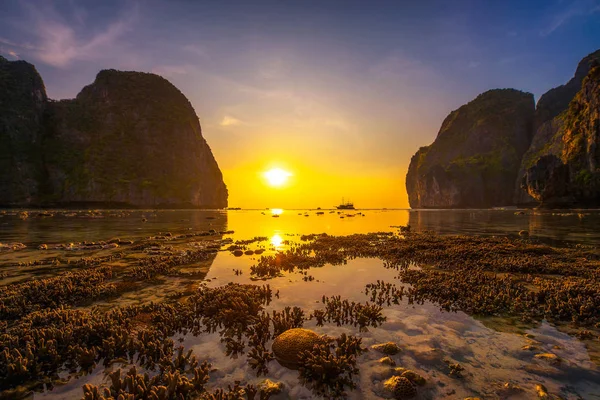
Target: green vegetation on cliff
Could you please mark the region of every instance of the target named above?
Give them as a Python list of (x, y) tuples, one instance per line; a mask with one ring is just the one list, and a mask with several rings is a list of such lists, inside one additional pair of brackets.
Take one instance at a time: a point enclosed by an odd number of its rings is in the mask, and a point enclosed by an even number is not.
[[(39, 97), (39, 105), (26, 102), (39, 86), (43, 92), (43, 83), (32, 65), (27, 64), (29, 71), (14, 70), (21, 64), (1, 59), (0, 64), (0, 89), (9, 88), (0, 94), (0, 105), (8, 104), (12, 107), (0, 107), (0, 122), (5, 131), (0, 131), (0, 144), (9, 143), (0, 147), (0, 164), (14, 165), (13, 157), (26, 161), (31, 160), (30, 179), (35, 190), (23, 186), (24, 179), (18, 176), (10, 182), (0, 174), (0, 188), (11, 194), (13, 201), (0, 197), (0, 205), (62, 205), (86, 203), (151, 207), (227, 207), (227, 191), (217, 164), (202, 134), (198, 119), (192, 105), (178, 89), (162, 77), (147, 73), (104, 70), (72, 100), (48, 101), (44, 95)], [(25, 115), (31, 126), (22, 126), (11, 121), (21, 121)], [(16, 194), (25, 190), (30, 192), (27, 202)], [(23, 167), (6, 168), (13, 174)]]
[(534, 104), (532, 95), (512, 89), (500, 89), (485, 92), (469, 103), (450, 113), (443, 123), (434, 143), (428, 147), (420, 148), (411, 161), (406, 183), (411, 207), (489, 207), (509, 204), (513, 185), (522, 155), (528, 148), (531, 137), (531, 126), (533, 122)]
[(561, 205), (597, 205), (600, 201), (600, 154), (598, 150), (600, 138), (600, 67), (591, 63), (588, 75), (584, 78), (580, 89), (563, 112), (540, 127), (537, 132), (532, 146), (524, 158), (520, 180), (521, 188), (534, 199), (544, 204)]

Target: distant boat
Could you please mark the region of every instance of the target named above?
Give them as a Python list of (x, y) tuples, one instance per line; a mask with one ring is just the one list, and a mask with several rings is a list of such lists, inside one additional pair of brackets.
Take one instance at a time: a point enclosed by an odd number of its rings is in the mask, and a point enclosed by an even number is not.
[(353, 202), (350, 201), (344, 202), (344, 199), (342, 199), (342, 203), (339, 205), (335, 207), (338, 209), (355, 209)]

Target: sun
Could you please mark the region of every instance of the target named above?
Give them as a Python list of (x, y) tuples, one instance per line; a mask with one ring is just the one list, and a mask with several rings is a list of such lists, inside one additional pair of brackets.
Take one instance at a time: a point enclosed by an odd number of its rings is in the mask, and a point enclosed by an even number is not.
[(289, 178), (293, 174), (280, 168), (274, 168), (265, 172), (264, 175), (269, 185), (276, 187), (281, 186), (287, 182)]

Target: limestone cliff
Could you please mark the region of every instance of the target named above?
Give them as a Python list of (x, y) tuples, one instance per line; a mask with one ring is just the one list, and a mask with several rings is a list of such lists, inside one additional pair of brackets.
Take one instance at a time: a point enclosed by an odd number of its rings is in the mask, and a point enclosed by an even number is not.
[(43, 120), (47, 102), (46, 92), (42, 79), (33, 65), (23, 61), (10, 62), (0, 55), (0, 205), (26, 205), (35, 202), (38, 195), (42, 171), (41, 164), (41, 142), (43, 131)]
[(535, 110), (533, 95), (511, 89), (500, 89), (485, 92), (469, 103), (452, 112), (443, 122), (436, 139), (431, 145), (422, 148), (412, 157), (406, 179), (406, 186), (411, 207), (416, 208), (455, 208), (503, 206), (511, 204), (514, 185), (522, 156), (529, 147)]
[(523, 161), (525, 172), (521, 179), (521, 187), (533, 198), (544, 205), (579, 206), (598, 206), (600, 202), (600, 65), (592, 67), (582, 84), (581, 88), (570, 103), (567, 109), (552, 120), (542, 126), (536, 135), (536, 141)]
[(574, 77), (566, 84), (550, 90), (541, 97), (537, 104), (535, 133), (530, 147), (524, 156), (518, 175), (515, 188), (514, 203), (521, 205), (539, 204), (540, 201), (567, 205), (571, 202), (575, 201), (575, 197), (569, 192), (566, 167), (562, 162), (564, 127), (564, 116), (570, 104), (582, 88), (582, 83), (595, 64), (600, 62), (600, 49), (582, 59), (577, 68)]
[[(227, 206), (227, 190), (220, 171), (211, 151), (203, 136), (195, 111), (184, 95), (167, 80), (154, 74), (104, 70), (72, 100), (50, 101), (46, 99), (41, 78), (35, 73), (36, 80), (28, 77), (31, 86), (18, 86), (23, 93), (34, 93), (28, 97), (20, 95), (23, 99), (34, 99), (19, 105), (19, 113), (28, 113), (27, 124), (18, 121), (25, 119), (10, 108), (0, 107), (0, 121), (10, 121), (2, 124), (0, 139), (18, 137), (20, 147), (13, 146), (0, 155), (2, 163), (14, 159), (27, 167), (9, 167), (12, 185), (0, 174), (0, 193), (9, 192), (10, 199), (0, 198), (0, 205), (72, 205), (155, 207), (204, 207), (219, 208)], [(17, 95), (0, 93), (0, 101), (11, 102)], [(0, 85), (6, 85), (6, 77), (0, 75)], [(12, 65), (16, 63), (4, 60), (5, 64)], [(33, 65), (24, 63), (34, 71)]]
[(588, 74), (591, 68), (594, 63), (600, 61), (600, 50), (599, 50), (583, 58), (579, 63), (576, 69), (575, 75), (564, 85), (551, 89), (542, 95), (538, 101), (536, 108), (536, 123), (535, 127), (536, 131), (540, 127), (545, 123), (553, 119), (566, 110), (572, 100), (581, 88), (582, 83), (584, 79)]

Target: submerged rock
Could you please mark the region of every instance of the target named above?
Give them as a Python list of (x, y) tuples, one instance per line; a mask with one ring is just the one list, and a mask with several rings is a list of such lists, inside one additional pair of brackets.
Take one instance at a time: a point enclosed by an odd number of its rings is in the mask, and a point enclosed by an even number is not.
[(405, 370), (401, 375), (401, 377), (403, 377), (407, 379), (416, 385), (423, 386), (426, 384), (426, 379), (422, 376), (414, 371), (410, 370)]
[(260, 391), (267, 395), (272, 395), (279, 394), (282, 390), (284, 385), (280, 382), (274, 382), (269, 379), (265, 379), (264, 381), (259, 384)]
[(378, 362), (383, 365), (395, 366), (396, 364), (394, 360), (391, 357), (387, 356), (379, 359)]
[(541, 384), (536, 384), (535, 388), (536, 392), (537, 395), (539, 399), (550, 399), (550, 396), (545, 386)]
[(551, 353), (539, 353), (534, 356), (535, 359), (543, 360), (546, 361), (552, 365), (556, 365), (560, 363), (561, 359), (555, 354)]
[(321, 337), (313, 331), (302, 328), (294, 328), (286, 331), (279, 335), (274, 341), (272, 345), (272, 350), (276, 359), (281, 365), (290, 369), (297, 369), (300, 357), (300, 352), (312, 350), (314, 346), (322, 343)]
[(392, 342), (386, 342), (388, 343), (377, 344), (372, 346), (371, 348), (375, 350), (383, 353), (389, 355), (394, 355), (400, 352), (402, 350), (401, 349), (396, 343)]

